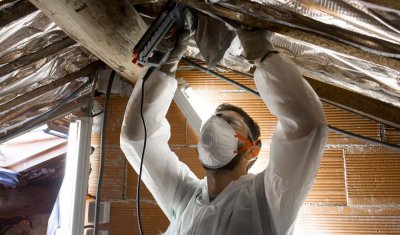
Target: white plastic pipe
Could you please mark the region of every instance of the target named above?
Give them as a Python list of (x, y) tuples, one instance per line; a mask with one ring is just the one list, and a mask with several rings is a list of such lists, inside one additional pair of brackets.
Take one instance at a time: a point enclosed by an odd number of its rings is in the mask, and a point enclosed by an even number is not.
[(87, 117), (83, 117), (70, 123), (68, 146), (65, 174), (64, 179), (59, 194), (59, 218), (60, 226), (57, 230), (56, 234), (71, 235), (82, 235), (84, 230), (85, 200), (88, 187), (88, 182), (90, 166), (89, 164), (91, 132), (92, 124), (92, 118)]

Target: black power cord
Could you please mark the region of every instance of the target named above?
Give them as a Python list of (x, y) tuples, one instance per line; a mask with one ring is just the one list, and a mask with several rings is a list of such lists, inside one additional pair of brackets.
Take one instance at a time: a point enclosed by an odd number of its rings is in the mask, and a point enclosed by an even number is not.
[(95, 214), (95, 219), (93, 235), (98, 235), (99, 219), (100, 206), (101, 198), (101, 188), (103, 180), (104, 164), (105, 147), (106, 135), (106, 129), (108, 109), (109, 102), (111, 94), (111, 90), (113, 82), (115, 75), (115, 71), (113, 70), (110, 75), (107, 86), (105, 101), (104, 106), (104, 113), (102, 125), (101, 140), (101, 150), (99, 162), (100, 169), (99, 170), (98, 183), (96, 193)]
[(145, 152), (147, 141), (147, 128), (145, 122), (143, 111), (144, 97), (144, 90), (145, 82), (155, 69), (154, 67), (150, 67), (146, 73), (142, 80), (141, 93), (140, 113), (143, 126), (144, 130), (144, 140), (142, 153), (141, 158), (140, 168), (139, 170), (137, 186), (136, 201), (137, 217), (139, 230), (139, 234), (141, 235), (145, 234), (143, 232), (141, 217), (140, 201), (141, 181), (143, 165)]

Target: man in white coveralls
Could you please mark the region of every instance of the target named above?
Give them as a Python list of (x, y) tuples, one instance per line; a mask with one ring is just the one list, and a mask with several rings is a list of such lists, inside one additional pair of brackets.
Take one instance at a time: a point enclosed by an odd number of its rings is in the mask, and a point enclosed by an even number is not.
[[(199, 180), (188, 167), (171, 150), (168, 144), (170, 136), (170, 127), (166, 115), (177, 88), (175, 73), (178, 62), (186, 48), (187, 40), (183, 36), (167, 62), (159, 70), (152, 73), (145, 83), (145, 97), (143, 103), (144, 117), (147, 128), (147, 145), (145, 153), (142, 179), (170, 221), (170, 225), (164, 234), (244, 235), (257, 234), (291, 234), (297, 214), (311, 188), (317, 173), (327, 137), (327, 127), (321, 103), (309, 84), (303, 80), (295, 66), (276, 52), (269, 41), (270, 32), (265, 31), (254, 31), (238, 30), (237, 34), (242, 44), (244, 57), (256, 65), (254, 76), (257, 89), (270, 112), (279, 118), (270, 146), (270, 159), (267, 169), (256, 175), (246, 173), (254, 162), (261, 146), (259, 127), (241, 108), (226, 104), (219, 106), (213, 116), (203, 124), (197, 148), (200, 162), (207, 171), (207, 177)], [(138, 173), (144, 140), (144, 131), (140, 115), (142, 79), (138, 79), (126, 109), (121, 135), (121, 147), (130, 164)]]

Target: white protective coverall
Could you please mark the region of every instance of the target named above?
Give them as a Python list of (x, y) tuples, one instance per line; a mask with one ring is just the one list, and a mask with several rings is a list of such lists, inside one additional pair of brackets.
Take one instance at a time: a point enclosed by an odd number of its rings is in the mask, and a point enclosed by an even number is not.
[[(170, 221), (170, 225), (165, 234), (243, 235), (258, 234), (291, 234), (296, 216), (312, 185), (317, 173), (327, 137), (327, 128), (321, 103), (309, 84), (302, 79), (298, 71), (291, 62), (282, 58), (277, 54), (273, 54), (258, 65), (254, 76), (256, 85), (264, 102), (272, 113), (278, 117), (278, 123), (270, 147), (270, 159), (267, 169), (256, 175), (248, 174), (230, 183), (213, 201), (209, 202), (206, 179), (198, 179), (186, 165), (182, 163), (168, 145), (170, 134), (170, 125), (165, 117), (177, 87), (176, 80), (156, 70), (148, 79), (145, 84), (144, 116), (147, 128), (148, 136), (142, 179)], [(129, 100), (124, 119), (121, 136), (121, 147), (131, 165), (138, 173), (144, 138), (144, 131), (140, 116), (140, 108), (142, 80), (139, 79)]]

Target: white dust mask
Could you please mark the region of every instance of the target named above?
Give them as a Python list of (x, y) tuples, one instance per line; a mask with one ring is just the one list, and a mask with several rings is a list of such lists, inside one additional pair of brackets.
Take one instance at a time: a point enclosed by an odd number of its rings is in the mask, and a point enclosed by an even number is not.
[(238, 142), (238, 138), (236, 133), (234, 129), (222, 118), (216, 116), (212, 116), (203, 126), (201, 129), (199, 144), (198, 142), (197, 147), (200, 160), (203, 165), (207, 167), (212, 169), (216, 169), (224, 166), (230, 162), (237, 154)]

